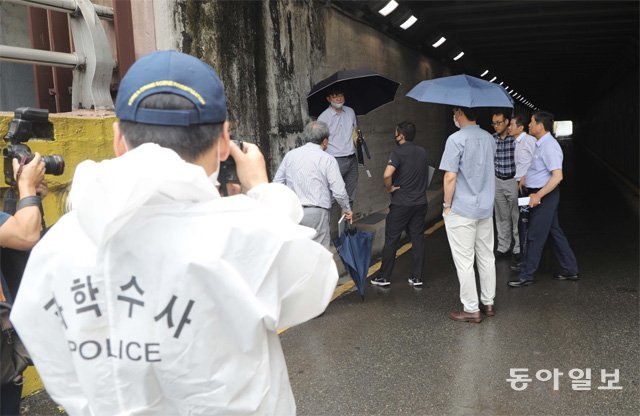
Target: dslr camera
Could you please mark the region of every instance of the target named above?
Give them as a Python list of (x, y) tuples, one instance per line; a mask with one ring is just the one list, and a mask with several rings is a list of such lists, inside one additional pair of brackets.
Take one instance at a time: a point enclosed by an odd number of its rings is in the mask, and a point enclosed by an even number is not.
[[(12, 187), (16, 186), (13, 169), (12, 159), (16, 158), (24, 164), (28, 163), (35, 157), (29, 147), (24, 143), (33, 138), (53, 141), (53, 126), (48, 120), (49, 110), (26, 107), (22, 107), (15, 110), (14, 117), (10, 122), (8, 131), (4, 139), (7, 144), (3, 150), (5, 183)], [(62, 175), (64, 171), (65, 163), (61, 155), (42, 155), (42, 158), (45, 164), (45, 173), (53, 175)]]
[[(239, 180), (237, 173), (235, 160), (230, 156), (225, 160), (220, 163), (220, 171), (218, 177), (218, 181), (220, 184), (220, 190), (223, 196), (227, 196), (228, 194), (226, 185), (229, 183), (233, 183), (238, 184)], [(232, 137), (232, 141), (243, 151), (243, 143), (241, 140), (237, 140)]]

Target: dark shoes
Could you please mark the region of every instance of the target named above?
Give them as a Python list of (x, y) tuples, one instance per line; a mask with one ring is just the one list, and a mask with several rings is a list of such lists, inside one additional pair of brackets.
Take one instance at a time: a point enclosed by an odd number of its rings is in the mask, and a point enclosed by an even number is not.
[(492, 317), (495, 316), (495, 313), (493, 305), (485, 305), (481, 304), (479, 307), (482, 312), (488, 317)]
[(553, 279), (558, 280), (565, 280), (576, 281), (580, 280), (579, 273), (556, 273), (554, 274), (553, 275)]
[(390, 286), (390, 281), (389, 281), (385, 278), (381, 276), (377, 276), (377, 277), (371, 279), (371, 283), (374, 285), (382, 287), (386, 287)]
[(480, 323), (482, 320), (482, 318), (479, 311), (473, 313), (469, 313), (464, 311), (454, 311), (449, 314), (450, 319), (455, 321), (475, 323)]
[(527, 286), (532, 284), (535, 282), (532, 280), (524, 280), (518, 279), (520, 280), (512, 280), (508, 282), (508, 284), (510, 287), (517, 288)]

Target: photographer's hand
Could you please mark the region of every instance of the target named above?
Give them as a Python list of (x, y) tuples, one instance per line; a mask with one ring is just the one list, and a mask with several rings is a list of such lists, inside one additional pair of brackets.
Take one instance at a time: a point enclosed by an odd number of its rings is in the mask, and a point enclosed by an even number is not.
[(48, 194), (48, 185), (45, 178), (36, 186), (36, 191), (37, 195), (41, 197), (43, 200)]
[(264, 157), (259, 149), (255, 144), (244, 142), (242, 151), (234, 142), (230, 142), (230, 155), (235, 160), (238, 177), (241, 184), (246, 192), (256, 186), (264, 183), (268, 183), (268, 179), (266, 171), (266, 165)]
[[(13, 159), (12, 164), (20, 198), (15, 214), (6, 220), (0, 228), (0, 245), (18, 250), (27, 250), (32, 248), (40, 239), (41, 223), (41, 215), (39, 203), (40, 198), (35, 198), (37, 188), (44, 180), (45, 165), (39, 153), (35, 153), (33, 160), (28, 164), (21, 166), (17, 159)], [(20, 206), (23, 201), (27, 201), (24, 206)]]
[(31, 162), (22, 166), (20, 170), (20, 164), (18, 160), (14, 158), (12, 162), (13, 164), (13, 169), (20, 197), (21, 198), (28, 196), (32, 196), (36, 195), (36, 189), (41, 182), (44, 181), (45, 168), (45, 164), (38, 152), (36, 152)]

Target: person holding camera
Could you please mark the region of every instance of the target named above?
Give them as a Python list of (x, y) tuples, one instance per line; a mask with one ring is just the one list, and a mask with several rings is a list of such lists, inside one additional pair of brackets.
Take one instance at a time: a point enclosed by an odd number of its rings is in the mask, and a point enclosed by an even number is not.
[(300, 224), (316, 229), (314, 239), (328, 249), (330, 244), (330, 211), (333, 197), (342, 208), (342, 212), (346, 220), (352, 221), (352, 214), (349, 199), (336, 158), (326, 153), (329, 143), (329, 127), (323, 121), (311, 121), (304, 128), (303, 136), (306, 142), (304, 146), (289, 151), (285, 156), (274, 177), (273, 182), (285, 184), (295, 192), (303, 205), (304, 215)]
[[(304, 212), (295, 194), (283, 184), (268, 184), (265, 161), (258, 147), (246, 142), (242, 149), (230, 141), (225, 93), (215, 70), (198, 59), (172, 50), (151, 53), (134, 63), (121, 82), (117, 96), (113, 146), (117, 158), (97, 163), (86, 160), (77, 167), (70, 195), (71, 210), (56, 223), (33, 251), (11, 316), (51, 397), (70, 414), (295, 414), (295, 404), (277, 331), (306, 321), (322, 313), (329, 302), (339, 276), (330, 251), (310, 239), (313, 231), (298, 224)], [(216, 185), (221, 161), (232, 156), (245, 194), (221, 198)]]
[[(39, 241), (41, 233), (41, 213), (40, 209), (41, 197), (46, 196), (47, 189), (44, 177), (45, 167), (40, 154), (36, 152), (31, 162), (21, 166), (17, 159), (12, 160), (16, 186), (20, 197), (13, 215), (0, 211), (0, 256), (7, 254), (2, 252), (7, 248), (18, 250), (29, 250)], [(20, 413), (20, 402), (23, 384), (8, 383), (0, 385), (0, 415), (16, 415)], [(0, 272), (0, 302), (12, 303), (16, 290), (10, 290), (4, 275)]]

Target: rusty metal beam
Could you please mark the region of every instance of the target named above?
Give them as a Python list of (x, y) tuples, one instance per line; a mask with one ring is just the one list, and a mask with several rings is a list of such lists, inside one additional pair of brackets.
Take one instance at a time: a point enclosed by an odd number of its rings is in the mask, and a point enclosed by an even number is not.
[(131, 7), (131, 0), (113, 0), (114, 22), (114, 27), (116, 44), (117, 58), (118, 83), (122, 79), (129, 68), (135, 60), (135, 53), (133, 31), (133, 25)]
[[(69, 26), (68, 21), (68, 14), (49, 10), (47, 12), (49, 24), (49, 32), (51, 51), (70, 53), (71, 51)], [(72, 69), (56, 67), (53, 67), (53, 73), (54, 95), (57, 112), (67, 112), (72, 110), (71, 105), (72, 101), (71, 92), (71, 88), (73, 80), (73, 74)]]
[[(34, 76), (36, 101), (38, 107), (47, 109), (51, 112), (56, 112), (56, 104), (54, 96), (52, 94), (54, 90), (53, 79), (53, 72), (51, 67), (46, 66), (34, 65)], [(47, 14), (46, 10), (30, 7), (28, 7), (28, 13), (29, 29), (32, 46), (35, 49), (50, 51), (50, 45)]]

